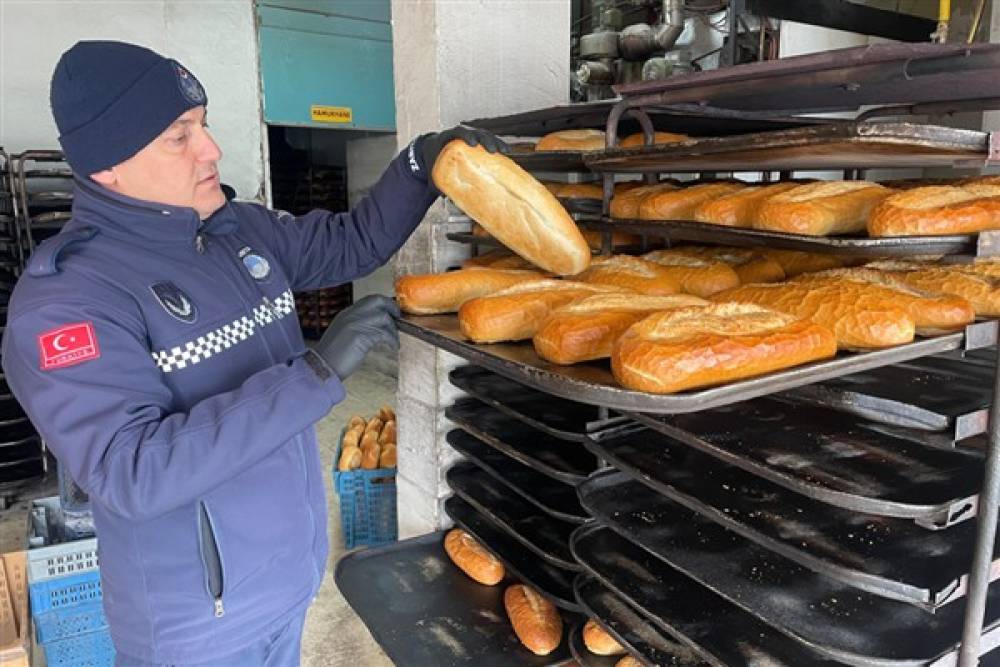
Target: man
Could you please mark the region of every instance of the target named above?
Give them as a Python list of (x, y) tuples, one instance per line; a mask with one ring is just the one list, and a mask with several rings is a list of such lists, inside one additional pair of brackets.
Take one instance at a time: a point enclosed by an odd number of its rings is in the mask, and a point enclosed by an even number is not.
[(58, 460), (90, 496), (99, 538), (104, 604), (121, 665), (296, 665), (304, 615), (324, 576), (328, 549), (323, 475), (312, 425), (344, 397), (343, 382), (378, 342), (398, 346), (393, 300), (382, 297), (366, 298), (337, 316), (314, 352), (305, 347), (296, 316), (292, 292), (331, 286), (363, 276), (386, 262), (412, 232), (438, 194), (427, 178), (443, 145), (456, 137), (494, 151), (504, 147), (493, 135), (463, 128), (422, 136), (395, 158), (370, 194), (348, 215), (319, 211), (297, 218), (255, 205), (227, 202), (220, 188), (219, 149), (207, 131), (205, 91), (193, 74), (175, 61), (138, 46), (114, 42), (80, 42), (62, 56), (52, 77), (51, 102), (62, 146), (76, 179), (72, 220), (60, 234), (37, 248), (13, 295), (3, 349), (5, 377)]

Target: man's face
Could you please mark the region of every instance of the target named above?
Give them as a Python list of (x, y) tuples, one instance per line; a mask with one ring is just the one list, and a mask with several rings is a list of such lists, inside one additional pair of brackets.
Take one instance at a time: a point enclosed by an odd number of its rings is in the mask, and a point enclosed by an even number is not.
[(217, 165), (223, 154), (207, 130), (205, 107), (199, 106), (184, 113), (162, 133), (133, 157), (109, 169), (92, 175), (93, 180), (115, 192), (144, 201), (195, 209), (203, 220), (225, 205), (225, 198), (221, 189)]

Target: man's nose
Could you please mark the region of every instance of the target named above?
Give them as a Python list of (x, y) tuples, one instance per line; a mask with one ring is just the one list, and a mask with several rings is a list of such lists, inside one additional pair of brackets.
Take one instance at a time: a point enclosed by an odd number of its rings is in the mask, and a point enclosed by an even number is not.
[(204, 162), (216, 162), (222, 159), (222, 152), (218, 145), (207, 129), (203, 128), (201, 141), (199, 146), (198, 159)]

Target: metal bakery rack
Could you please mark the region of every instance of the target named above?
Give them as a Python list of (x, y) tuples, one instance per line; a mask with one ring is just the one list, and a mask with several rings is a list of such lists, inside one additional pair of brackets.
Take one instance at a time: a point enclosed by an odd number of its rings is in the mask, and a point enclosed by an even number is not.
[[(657, 397), (617, 386), (605, 362), (562, 367), (539, 360), (530, 344), (475, 345), (462, 338), (455, 316), (403, 317), (400, 330), (467, 360), (449, 379), (466, 394), (445, 410), (455, 428), (446, 439), (466, 459), (448, 471), (447, 513), (505, 563), (511, 576), (530, 584), (570, 615), (562, 661), (571, 655), (583, 665), (613, 665), (581, 644), (580, 615), (595, 619), (644, 665), (906, 666), (1000, 664), (989, 652), (1000, 645), (1000, 573), (996, 535), (1000, 477), (1000, 423), (996, 321), (978, 321), (963, 331), (874, 352), (838, 354), (834, 359), (709, 389)], [(870, 256), (954, 255), (955, 262), (1000, 254), (999, 233), (923, 238), (811, 238), (724, 228), (690, 222), (613, 221), (606, 214), (615, 174), (762, 172), (762, 180), (806, 170), (844, 170), (846, 178), (862, 178), (866, 169), (927, 166), (984, 167), (1000, 161), (1000, 135), (912, 122), (912, 115), (998, 107), (1000, 46), (906, 45), (851, 49), (687, 75), (621, 89), (619, 101), (549, 109), (470, 123), (505, 135), (532, 136), (575, 127), (606, 128), (609, 149), (589, 154), (514, 156), (530, 171), (591, 170), (605, 178), (603, 209), (574, 212), (582, 227), (602, 231), (607, 252), (612, 229), (672, 240)], [(363, 598), (391, 601), (399, 587), (373, 591), (344, 592), (393, 659), (401, 652), (380, 630), (403, 616), (365, 610)], [(692, 140), (678, 144), (617, 150), (617, 136), (640, 129), (688, 133)], [(440, 532), (371, 556), (414, 567), (429, 544), (442, 554)], [(436, 589), (407, 631), (421, 633), (420, 623), (442, 623), (437, 606), (458, 605), (452, 594)], [(852, 121), (806, 119), (803, 114), (856, 109), (878, 105)], [(491, 610), (500, 593), (465, 581)], [(414, 661), (403, 657), (399, 664), (467, 664), (473, 660)], [(452, 241), (483, 243), (482, 237), (452, 233)], [(450, 625), (459, 644), (475, 634)], [(361, 555), (345, 557), (340, 568), (358, 567)], [(463, 592), (462, 615), (479, 602)], [(358, 588), (343, 571), (337, 582), (345, 589)], [(494, 647), (500, 657), (510, 631)]]

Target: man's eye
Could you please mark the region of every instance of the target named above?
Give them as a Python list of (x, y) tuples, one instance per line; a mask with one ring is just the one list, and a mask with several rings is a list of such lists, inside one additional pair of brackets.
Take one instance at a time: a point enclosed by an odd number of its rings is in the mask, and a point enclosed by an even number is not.
[(187, 137), (186, 135), (181, 135), (176, 137), (172, 137), (168, 140), (172, 143), (177, 144), (183, 144)]

